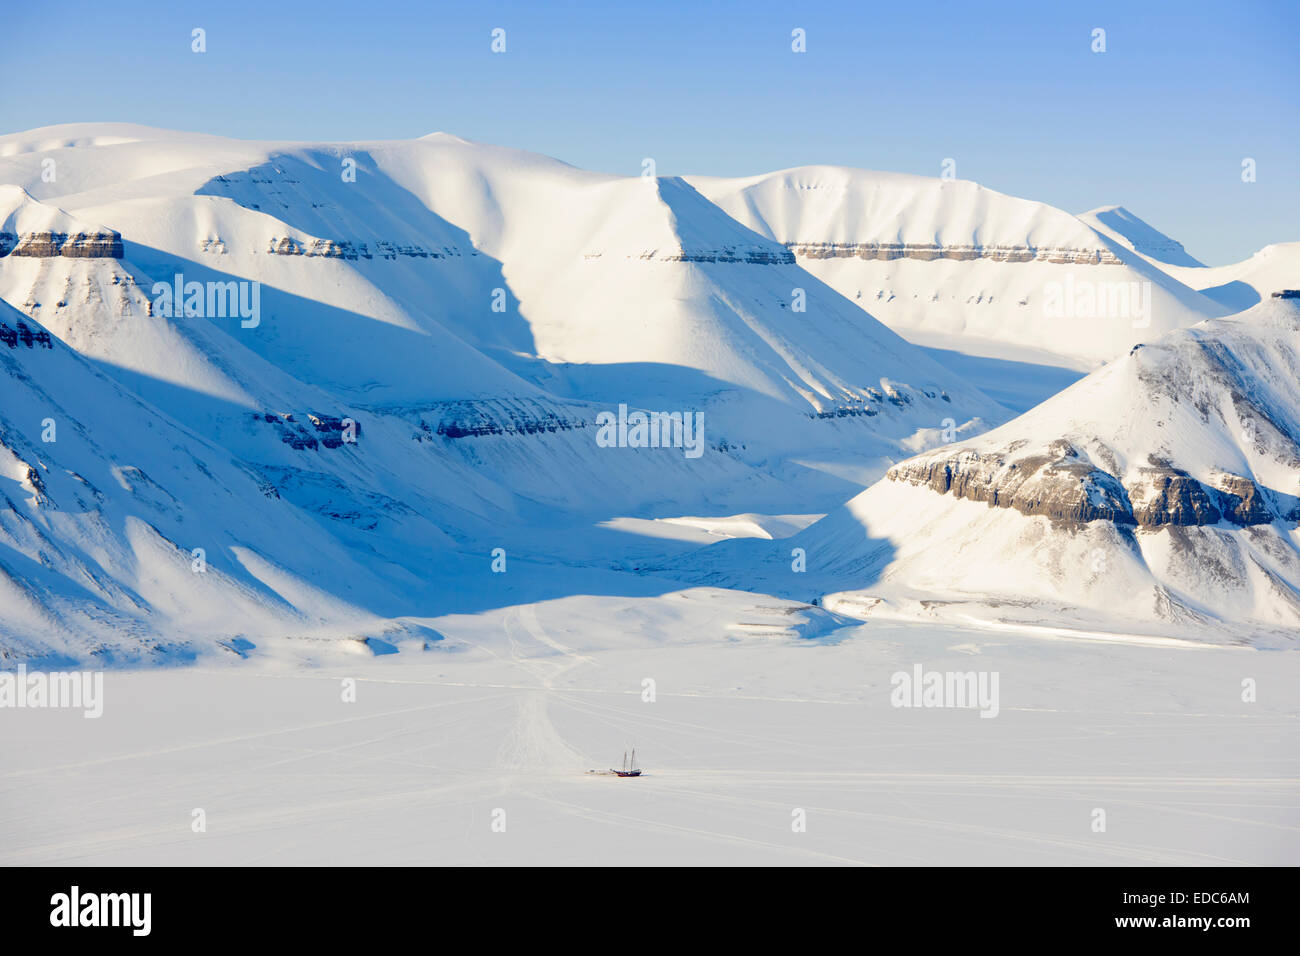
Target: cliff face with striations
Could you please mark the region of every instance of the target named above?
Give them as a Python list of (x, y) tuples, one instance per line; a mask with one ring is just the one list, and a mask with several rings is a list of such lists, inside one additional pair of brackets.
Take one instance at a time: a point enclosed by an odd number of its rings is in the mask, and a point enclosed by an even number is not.
[(1071, 523), (1105, 520), (1134, 523), (1123, 487), (1114, 477), (1094, 467), (1090, 462), (1080, 459), (1068, 442), (1055, 442), (1046, 450), (1017, 458), (1014, 451), (984, 452), (963, 449), (952, 453), (921, 456), (896, 465), (887, 474), (888, 480), (924, 486), (937, 493), (988, 504), (992, 507), (1013, 508), (1025, 515), (1041, 515)]
[(797, 256), (808, 260), (850, 258), (887, 261), (900, 259), (972, 261), (982, 259), (1000, 262), (1041, 262), (1075, 265), (1122, 265), (1124, 261), (1108, 249), (1092, 248), (1037, 247), (1017, 245), (942, 245), (933, 243), (867, 242), (787, 242), (787, 246)]
[(100, 259), (104, 258), (121, 259), (123, 255), (122, 237), (118, 231), (82, 221), (56, 206), (37, 200), (22, 187), (14, 185), (0, 185), (0, 257), (50, 258), (54, 257)]
[(1056, 441), (1045, 451), (1017, 457), (1013, 450), (989, 453), (970, 451), (923, 456), (895, 465), (887, 474), (888, 480), (924, 486), (938, 493), (1012, 509), (1026, 515), (1039, 515), (1075, 526), (1098, 520), (1149, 528), (1214, 525), (1222, 521), (1241, 526), (1264, 524), (1297, 515), (1271, 507), (1267, 495), (1250, 478), (1228, 474), (1216, 475), (1217, 488), (1202, 482), (1181, 470), (1159, 464), (1137, 469), (1124, 480), (1099, 468), (1066, 441)]
[(8, 232), (0, 232), (0, 257), (11, 255), (17, 257), (47, 258), (60, 256), (70, 258), (105, 258), (122, 259), (123, 247), (121, 235), (111, 229), (90, 232), (64, 233), (49, 231), (30, 232), (19, 234)]
[[(993, 191), (968, 181), (812, 165), (744, 179), (691, 178), (690, 183), (738, 222), (794, 253), (800, 266), (898, 332), (917, 332), (938, 348), (957, 338), (972, 338), (1011, 347), (1007, 355), (1029, 348), (1065, 357), (1061, 364), (1092, 368), (1161, 333), (1225, 314), (1226, 308), (1151, 265), (1124, 243), (1061, 209)], [(1140, 316), (1126, 302), (1143, 301)]]
[[(286, 256), (301, 256), (309, 258), (334, 258), (350, 260), (380, 258), (392, 260), (400, 257), (430, 259), (460, 258), (463, 254), (460, 249), (453, 247), (430, 249), (417, 244), (406, 244), (377, 240), (373, 242), (374, 252), (365, 241), (312, 238), (274, 237), (268, 242), (267, 254)], [(228, 252), (224, 240), (210, 237), (204, 250), (213, 249)]]
[(947, 446), (897, 464), (887, 474), (888, 480), (929, 488), (936, 493), (1046, 517), (1076, 526), (1100, 520), (1144, 528), (1215, 526), (1253, 526), (1300, 520), (1300, 307), (1279, 296), (1237, 319), (1208, 322), (1139, 347), (1013, 422), (962, 446)]
[(648, 260), (654, 259), (660, 261), (702, 263), (740, 263), (764, 265), (787, 264), (795, 264), (795, 254), (766, 249), (749, 249), (724, 246), (713, 249), (680, 249), (664, 253), (656, 251), (645, 251), (636, 258)]

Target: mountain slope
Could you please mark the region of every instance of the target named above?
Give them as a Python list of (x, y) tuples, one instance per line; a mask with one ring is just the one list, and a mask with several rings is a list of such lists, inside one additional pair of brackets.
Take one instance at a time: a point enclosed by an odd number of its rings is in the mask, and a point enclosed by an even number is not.
[[(462, 346), (469, 345), (542, 389), (588, 399), (578, 365), (648, 364), (677, 368), (671, 396), (680, 400), (684, 381), (708, 395), (733, 387), (780, 401), (809, 416), (861, 400), (885, 378), (932, 391), (947, 390), (969, 417), (998, 413), (997, 407), (846, 304), (795, 267), (787, 251), (738, 225), (679, 180), (625, 179), (582, 172), (552, 160), (442, 136), (407, 143), (312, 147), (236, 143), (132, 128), (118, 133), (99, 167), (113, 171), (121, 186), (97, 180), (58, 200), (84, 217), (119, 225), (128, 245), (127, 261), (156, 282), (176, 266), (262, 282), (273, 322), (242, 341), (281, 368), (299, 360), (334, 389), (375, 402), (430, 401), (523, 391)], [(36, 154), (24, 150), (0, 171), (40, 189)], [(0, 292), (22, 307), (42, 277), (18, 274)], [(792, 314), (793, 289), (812, 287), (810, 309), (801, 320)], [(141, 176), (135, 168), (171, 153), (165, 174)], [(348, 159), (357, 162), (357, 182), (345, 182), (337, 170)], [(147, 184), (151, 198), (107, 199), (118, 190), (136, 194)], [(217, 173), (213, 161), (248, 167)], [(310, 322), (291, 313), (310, 309)], [(122, 143), (132, 129), (141, 140)]]
[(1300, 631), (1300, 306), (1292, 299), (1272, 298), (1244, 314), (1169, 333), (1083, 379), (1029, 412), (990, 432), (901, 461), (878, 483), (803, 531), (780, 541), (727, 541), (669, 561), (665, 567), (689, 580), (716, 586), (746, 586), (820, 604), (829, 610), (869, 619), (903, 617), (1080, 638), (1132, 635), (1291, 647)]
[(1114, 358), (1140, 340), (1226, 312), (1223, 306), (1196, 293), (1122, 244), (1109, 239), (1074, 216), (1044, 204), (1007, 196), (968, 182), (819, 166), (793, 169), (746, 179), (691, 178), (692, 184), (740, 222), (791, 249), (804, 268), (915, 342), (1008, 355), (1027, 346), (1089, 367)]
[[(11, 306), (9, 327), (48, 332), (51, 349), (8, 348), (10, 377), (29, 392), (4, 419), (19, 487), (28, 475), (74, 473), (102, 489), (125, 467), (152, 477), (169, 520), (187, 524), (159, 531), (179, 556), (201, 546), (225, 578), (162, 574), (152, 539), (133, 530), (141, 512), (134, 491), (84, 510), (68, 492), (12, 495), (11, 580), (47, 624), (35, 639), (29, 618), (0, 617), (8, 653), (76, 656), (77, 647), (104, 646), (121, 660), (167, 648), (293, 635), (374, 636), (410, 617), (501, 598), (482, 576), (484, 556), (506, 544), (513, 559), (621, 566), (621, 554), (573, 544), (562, 531), (621, 516), (781, 510), (794, 493), (828, 507), (859, 488), (838, 462), (871, 477), (948, 429), (965, 434), (1007, 417), (1005, 410), (803, 271), (784, 248), (736, 223), (682, 180), (625, 179), (584, 172), (553, 160), (437, 135), (413, 142), (325, 145), (253, 143), (112, 124), (52, 128), (0, 137), (0, 178), (9, 254), (0, 256), (0, 297)], [(704, 416), (700, 456), (675, 448), (602, 447), (598, 416), (621, 407)], [(70, 429), (103, 437), (73, 461), (40, 441), (41, 407), (56, 399)], [(190, 624), (182, 612), (192, 585), (220, 580), (209, 617)], [(100, 580), (94, 623), (82, 620), (76, 581)], [(125, 423), (165, 419), (164, 431), (100, 429), (100, 415)], [(43, 355), (66, 383), (61, 390), (26, 367)], [(41, 552), (61, 556), (40, 573), (30, 564)], [(201, 544), (183, 540), (202, 514)], [(227, 481), (219, 462), (249, 479)], [(185, 467), (213, 478), (181, 480)], [(145, 567), (157, 584), (139, 584)]]
[(1171, 333), (1088, 377), (1032, 411), (976, 439), (923, 454), (891, 468), (888, 477), (807, 533), (805, 546), (831, 566), (845, 567), (866, 559), (869, 539), (889, 540), (895, 546), (871, 591), (905, 603), (926, 594), (929, 613), (975, 614), (999, 620), (1084, 620), (1107, 628), (1187, 629), (1211, 640), (1235, 640), (1254, 634), (1295, 637), (1300, 620), (1300, 311), (1290, 300), (1271, 299), (1242, 315)]
[(1101, 234), (1158, 265), (1169, 265), (1183, 267), (1204, 268), (1204, 264), (1190, 256), (1179, 242), (1160, 232), (1121, 206), (1106, 206), (1081, 214), (1078, 218)]
[(1266, 246), (1249, 258), (1240, 262), (1218, 267), (1207, 266), (1185, 253), (1181, 244), (1159, 232), (1120, 206), (1112, 206), (1082, 214), (1079, 218), (1103, 234), (1126, 246), (1177, 281), (1218, 303), (1230, 312), (1245, 310), (1283, 290), (1300, 288), (1300, 242), (1277, 243)]
[[(0, 304), (0, 372), (5, 398), (0, 416), (0, 587), (6, 592), (0, 615), (0, 645), (7, 656), (69, 659), (133, 660), (248, 634), (328, 632), (327, 619), (362, 626), (376, 619), (357, 605), (394, 609), (402, 581), (383, 580), (384, 569), (359, 566), (337, 538), (281, 497), (267, 475), (178, 424), (162, 410), (141, 400), (28, 318)], [(431, 560), (446, 536), (416, 515), (403, 513), (390, 518), (421, 522), (425, 560)]]
[(1206, 267), (1199, 269), (1165, 267), (1181, 281), (1201, 290), (1204, 295), (1235, 309), (1246, 309), (1280, 291), (1300, 288), (1300, 242), (1270, 244), (1246, 260), (1220, 267)]

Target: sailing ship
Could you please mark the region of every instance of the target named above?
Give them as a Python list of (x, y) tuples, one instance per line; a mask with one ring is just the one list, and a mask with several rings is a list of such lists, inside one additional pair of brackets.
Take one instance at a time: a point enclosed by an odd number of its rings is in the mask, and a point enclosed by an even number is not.
[(636, 767), (636, 753), (635, 748), (632, 748), (630, 760), (627, 750), (624, 754), (622, 769), (618, 770), (611, 768), (610, 773), (620, 777), (637, 777), (641, 775), (642, 771)]

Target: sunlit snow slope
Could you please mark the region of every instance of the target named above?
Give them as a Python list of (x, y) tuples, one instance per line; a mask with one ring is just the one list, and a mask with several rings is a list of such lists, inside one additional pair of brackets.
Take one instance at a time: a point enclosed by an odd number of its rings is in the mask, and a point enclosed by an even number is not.
[(1233, 310), (1194, 291), (1115, 238), (1083, 220), (1045, 204), (998, 193), (971, 182), (814, 165), (743, 179), (692, 178), (691, 183), (737, 220), (792, 250), (802, 266), (893, 328), (924, 344), (977, 348), (986, 354), (1016, 356), (1029, 348), (1087, 368), (1112, 359), (1138, 341)]

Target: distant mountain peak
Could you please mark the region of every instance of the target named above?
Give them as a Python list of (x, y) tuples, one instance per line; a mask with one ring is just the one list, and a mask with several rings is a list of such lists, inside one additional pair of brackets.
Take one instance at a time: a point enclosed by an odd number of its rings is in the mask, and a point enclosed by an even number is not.
[(1203, 263), (1188, 254), (1182, 244), (1156, 229), (1119, 204), (1100, 207), (1081, 214), (1078, 218), (1103, 234), (1137, 253), (1162, 264), (1187, 267), (1204, 267)]

